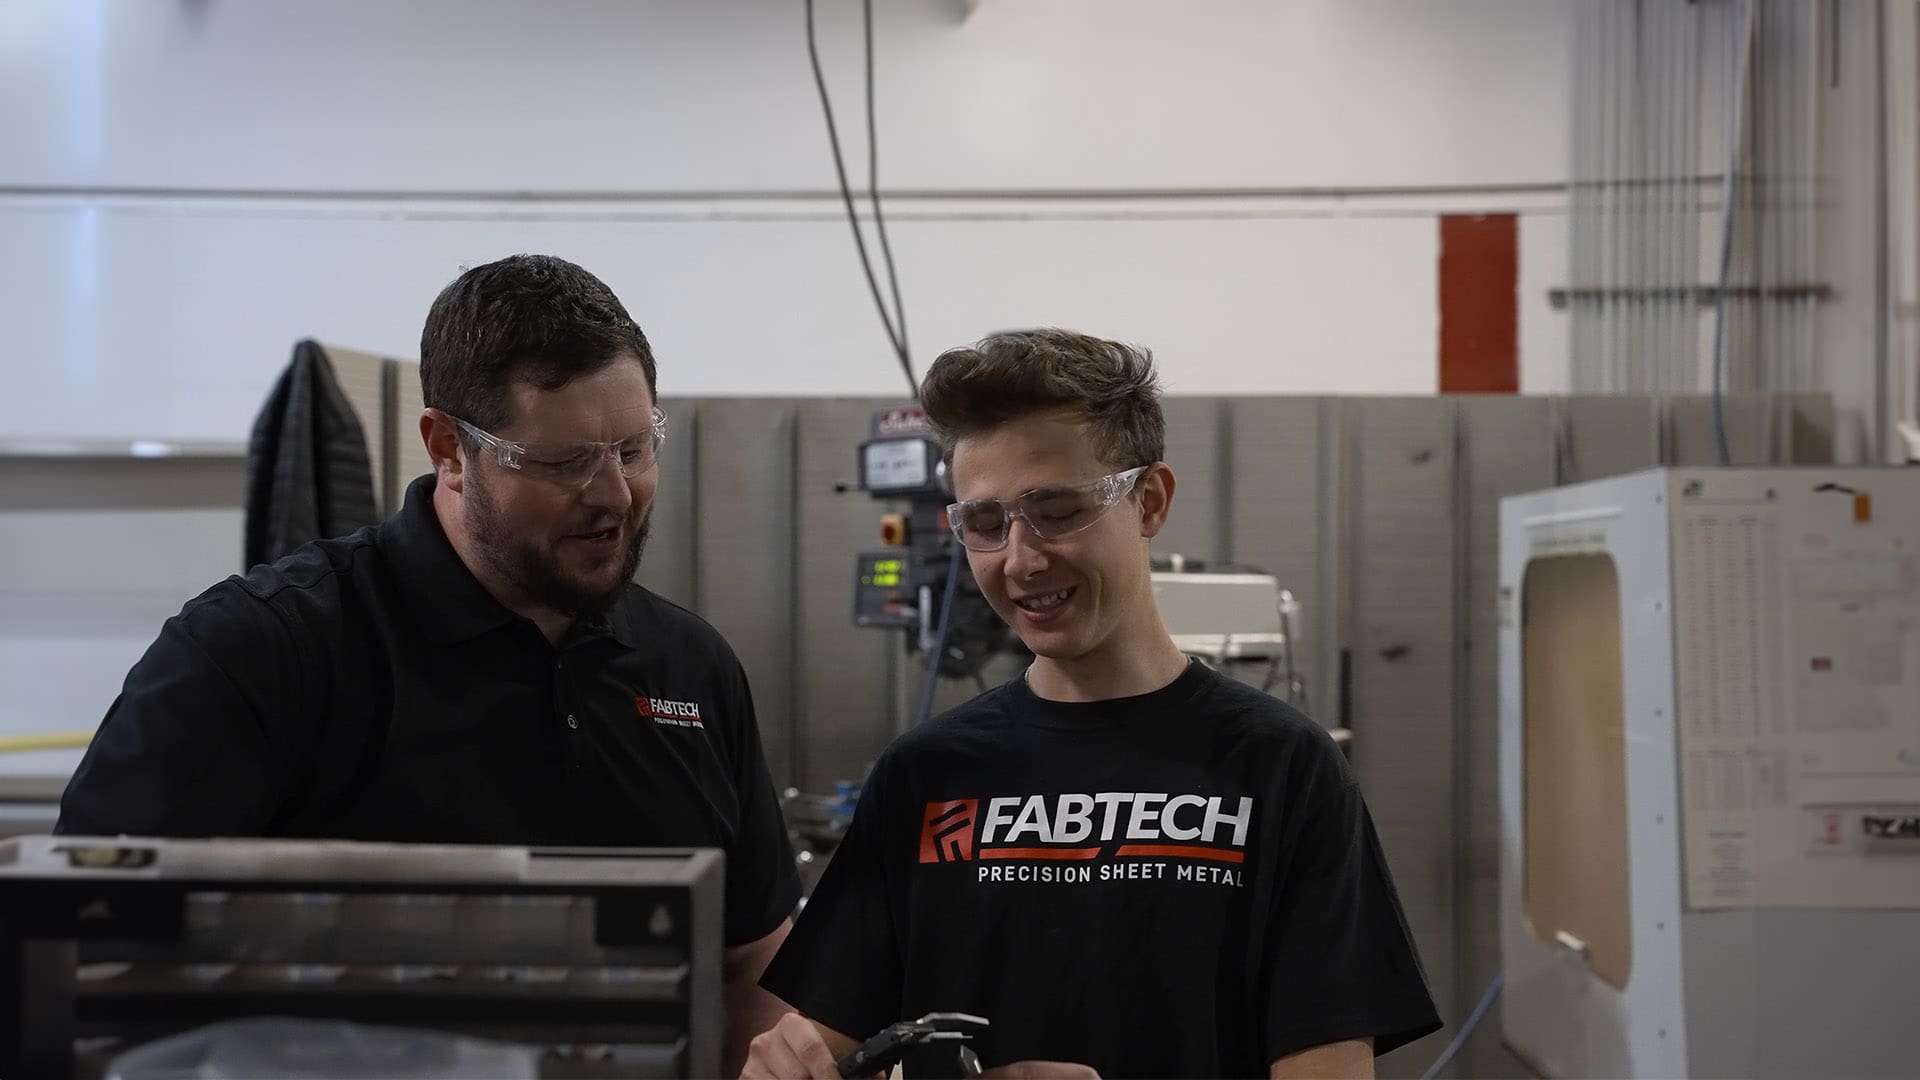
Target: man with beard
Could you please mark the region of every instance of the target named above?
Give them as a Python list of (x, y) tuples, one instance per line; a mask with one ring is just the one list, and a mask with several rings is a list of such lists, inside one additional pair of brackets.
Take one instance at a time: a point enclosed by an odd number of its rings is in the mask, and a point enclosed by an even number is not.
[(631, 582), (646, 539), (664, 432), (650, 344), (610, 290), (584, 269), (554, 257), (516, 256), (464, 272), (433, 303), (422, 337), (420, 374), (425, 405), (418, 425), (435, 470), (413, 482), (397, 515), (348, 537), (312, 542), (276, 563), (215, 585), (174, 616), (131, 672), (63, 796), (58, 831), (68, 834), (304, 837), (403, 842), (710, 847), (725, 849), (729, 1067), (744, 1059), (746, 1040), (770, 1024), (780, 1005), (755, 983), (786, 933), (799, 886), (756, 726), (747, 680), (729, 645), (702, 619)]

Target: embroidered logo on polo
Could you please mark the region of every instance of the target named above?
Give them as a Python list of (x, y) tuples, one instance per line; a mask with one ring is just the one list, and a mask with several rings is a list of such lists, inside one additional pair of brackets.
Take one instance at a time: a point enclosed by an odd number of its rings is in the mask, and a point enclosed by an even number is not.
[(922, 817), (918, 861), (923, 864), (974, 862), (979, 883), (1084, 883), (1098, 881), (1167, 880), (1241, 886), (1255, 802), (1252, 798), (1140, 792), (1102, 792), (958, 799), (926, 803)]
[(696, 728), (705, 728), (698, 703), (643, 696), (639, 696), (634, 699), (639, 716), (652, 720), (660, 725)]

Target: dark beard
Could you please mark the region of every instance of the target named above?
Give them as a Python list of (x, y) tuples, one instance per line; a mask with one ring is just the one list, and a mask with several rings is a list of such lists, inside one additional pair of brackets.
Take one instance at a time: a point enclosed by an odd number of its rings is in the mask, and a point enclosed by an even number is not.
[(631, 538), (621, 558), (621, 570), (612, 588), (598, 592), (585, 591), (564, 578), (550, 552), (532, 543), (509, 540), (497, 506), (485, 482), (475, 483), (477, 473), (468, 481), (466, 522), (484, 558), (522, 602), (558, 612), (570, 618), (603, 616), (622, 596), (637, 571), (651, 527), (650, 513), (642, 518), (629, 517), (623, 524), (631, 529)]

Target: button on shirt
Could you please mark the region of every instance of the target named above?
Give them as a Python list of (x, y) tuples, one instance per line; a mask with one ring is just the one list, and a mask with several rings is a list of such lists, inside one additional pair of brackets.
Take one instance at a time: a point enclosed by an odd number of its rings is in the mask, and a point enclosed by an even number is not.
[(501, 606), (468, 571), (450, 545), (432, 508), (433, 476), (412, 483), (402, 510), (386, 522), (344, 538), (311, 543), (280, 562), (218, 584), (185, 606), (136, 664), (64, 794), (57, 831), (72, 834), (325, 837), (375, 841), (552, 845), (719, 847), (727, 853), (727, 942), (738, 945), (764, 936), (794, 909), (799, 887), (741, 664), (721, 636), (699, 617), (634, 584), (604, 617), (579, 620), (556, 650), (533, 623)]

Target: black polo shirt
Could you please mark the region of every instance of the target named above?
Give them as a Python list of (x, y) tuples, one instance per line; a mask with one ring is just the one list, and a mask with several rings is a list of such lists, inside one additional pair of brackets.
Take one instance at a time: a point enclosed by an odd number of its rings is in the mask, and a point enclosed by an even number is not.
[(128, 677), (63, 796), (57, 831), (74, 834), (339, 838), (376, 841), (553, 845), (719, 847), (726, 852), (726, 941), (740, 945), (765, 935), (792, 911), (800, 893), (784, 825), (765, 762), (747, 680), (727, 642), (701, 618), (635, 584), (601, 620), (582, 620), (556, 650), (533, 624), (499, 604), (460, 562), (432, 510), (433, 476), (414, 481), (397, 516), (347, 537), (311, 543), (281, 561), (213, 586), (171, 619)]

